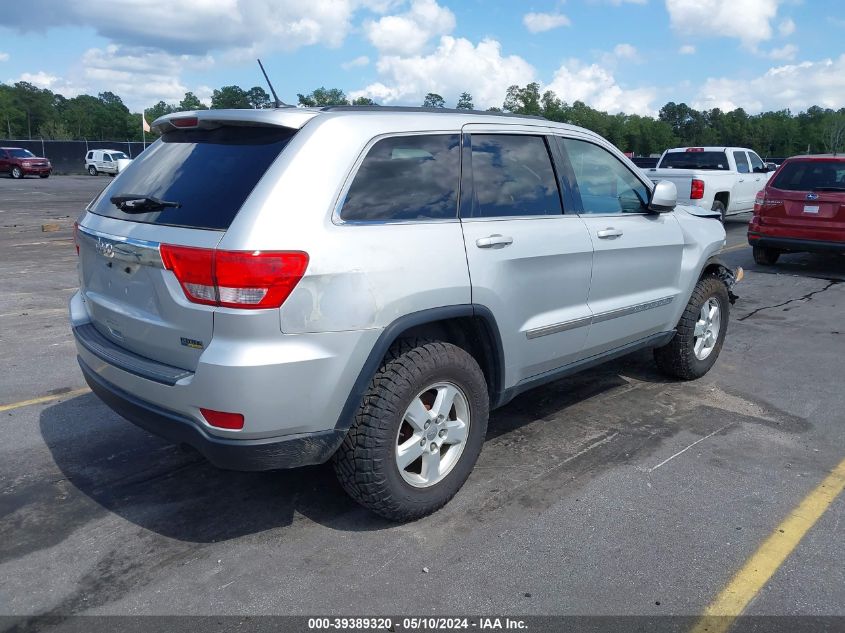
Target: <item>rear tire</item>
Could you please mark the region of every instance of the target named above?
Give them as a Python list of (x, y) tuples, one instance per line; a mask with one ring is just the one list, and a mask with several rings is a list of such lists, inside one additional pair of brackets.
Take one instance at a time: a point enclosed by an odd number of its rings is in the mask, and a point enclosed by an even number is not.
[(474, 358), (462, 349), (449, 343), (416, 339), (400, 341), (391, 348), (372, 380), (355, 415), (352, 426), (333, 459), (334, 468), (341, 485), (353, 499), (380, 516), (396, 522), (414, 520), (434, 512), (446, 504), (464, 484), (476, 462), (485, 438), (489, 408), (488, 394), (484, 375)]
[(97, 176), (98, 172), (95, 166), (94, 165), (90, 165), (87, 169), (89, 175), (93, 176)]
[(696, 285), (676, 329), (676, 334), (669, 343), (654, 350), (654, 358), (659, 369), (669, 376), (683, 380), (692, 380), (705, 375), (715, 363), (723, 345), (728, 324), (729, 312), (729, 299), (728, 290), (724, 282), (715, 277), (709, 276), (701, 279)]
[(775, 249), (755, 245), (752, 248), (752, 253), (755, 263), (766, 266), (774, 265), (778, 260), (781, 252)]
[(724, 224), (726, 221), (726, 210), (725, 206), (722, 202), (717, 200), (713, 202), (712, 211), (720, 213), (721, 218), (721, 222)]
[(20, 167), (16, 166), (15, 166), (10, 170), (10, 174), (13, 179), (19, 179), (23, 178), (24, 175)]

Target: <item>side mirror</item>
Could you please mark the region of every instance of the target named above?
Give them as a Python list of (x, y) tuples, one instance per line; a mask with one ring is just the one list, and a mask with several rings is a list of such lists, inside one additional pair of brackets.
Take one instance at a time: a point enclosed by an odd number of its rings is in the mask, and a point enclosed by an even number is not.
[(771, 172), (776, 171), (778, 167), (777, 164), (768, 162), (770, 163), (765, 163), (766, 171), (767, 172)]
[(674, 210), (677, 204), (677, 189), (675, 183), (666, 180), (662, 180), (657, 182), (651, 196), (648, 209), (656, 213), (664, 213)]

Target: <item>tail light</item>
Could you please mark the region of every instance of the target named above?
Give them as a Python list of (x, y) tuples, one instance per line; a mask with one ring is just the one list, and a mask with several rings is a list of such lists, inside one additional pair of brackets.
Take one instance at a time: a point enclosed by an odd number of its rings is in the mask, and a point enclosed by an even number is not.
[(696, 200), (704, 198), (704, 181), (697, 179), (691, 179), (690, 200)]
[(305, 273), (309, 259), (307, 253), (296, 251), (273, 252), (269, 251), (230, 251), (161, 244), (160, 251), (164, 267), (174, 273), (188, 299), (195, 303), (225, 307), (248, 309), (278, 308), (282, 305)]

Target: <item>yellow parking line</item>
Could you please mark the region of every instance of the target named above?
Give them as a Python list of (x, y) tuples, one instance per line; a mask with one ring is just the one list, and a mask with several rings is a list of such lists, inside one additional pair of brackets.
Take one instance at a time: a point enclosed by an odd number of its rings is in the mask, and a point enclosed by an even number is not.
[(0, 405), (0, 412), (3, 412), (27, 406), (49, 402), (60, 399), (88, 393), (91, 390), (88, 388), (82, 388), (52, 395), (39, 397), (3, 405)]
[(729, 252), (742, 249), (751, 247), (748, 244), (744, 243), (740, 243), (729, 247), (723, 248), (721, 251), (722, 253)]
[(763, 543), (708, 607), (690, 633), (725, 633), (772, 576), (841, 492), (845, 489), (845, 460), (842, 460), (814, 490), (810, 492)]

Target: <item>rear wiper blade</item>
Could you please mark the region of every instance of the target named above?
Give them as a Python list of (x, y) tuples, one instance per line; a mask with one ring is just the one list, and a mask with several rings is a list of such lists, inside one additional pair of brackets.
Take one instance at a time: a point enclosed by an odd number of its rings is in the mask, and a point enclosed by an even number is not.
[(179, 208), (182, 203), (171, 201), (162, 200), (155, 197), (136, 194), (118, 194), (110, 198), (110, 202), (126, 213), (141, 213), (152, 210), (170, 207)]

